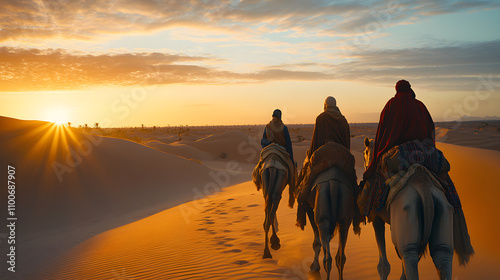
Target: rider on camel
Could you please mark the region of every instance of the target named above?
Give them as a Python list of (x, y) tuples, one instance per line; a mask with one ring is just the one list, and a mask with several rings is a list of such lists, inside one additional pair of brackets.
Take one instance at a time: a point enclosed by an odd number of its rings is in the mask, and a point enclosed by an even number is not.
[(312, 155), (317, 149), (329, 141), (333, 141), (344, 146), (345, 148), (350, 149), (350, 129), (347, 120), (341, 113), (339, 109), (336, 105), (336, 99), (330, 95), (324, 102), (324, 112), (323, 112), (317, 116), (315, 124), (310, 148), (308, 154), (308, 156)]
[(282, 113), (280, 109), (275, 109), (272, 115), (272, 120), (267, 124), (262, 137), (261, 142), (262, 148), (264, 148), (272, 143), (275, 143), (285, 148), (289, 155), (292, 162), (294, 162), (292, 144), (289, 132), (287, 126), (283, 124), (282, 119)]
[(380, 157), (386, 152), (395, 146), (402, 144), (408, 141), (415, 140), (423, 141), (427, 139), (435, 143), (435, 130), (434, 123), (430, 114), (424, 104), (415, 98), (415, 94), (409, 82), (405, 80), (399, 80), (396, 85), (396, 95), (388, 101), (380, 115), (380, 119), (376, 135), (373, 154), (374, 158), (364, 174), (362, 179), (366, 180), (370, 178), (376, 170)]
[[(306, 205), (311, 198), (313, 183), (316, 177), (322, 172), (332, 167), (338, 167), (352, 182), (352, 188), (356, 197), (357, 193), (356, 173), (354, 167), (355, 160), (350, 151), (350, 129), (347, 121), (338, 108), (334, 97), (328, 96), (324, 103), (324, 111), (317, 116), (315, 124), (310, 148), (307, 153), (303, 168), (300, 173), (297, 186), (297, 199), (299, 206), (297, 213), (297, 224), (302, 230), (305, 225), (305, 211)], [(356, 221), (354, 224), (355, 232), (359, 233), (359, 224), (356, 212)]]
[(369, 216), (370, 211), (379, 211), (385, 206), (389, 188), (386, 177), (383, 156), (394, 149), (398, 150), (403, 161), (399, 161), (398, 170), (403, 170), (413, 163), (421, 163), (441, 185), (448, 201), (454, 207), (454, 243), (455, 251), (459, 256), (459, 263), (463, 265), (468, 262), (474, 251), (471, 244), (461, 203), (455, 186), (448, 174), (450, 164), (438, 164), (447, 162), (442, 152), (435, 147), (435, 127), (431, 115), (423, 103), (415, 98), (415, 94), (407, 80), (399, 80), (395, 86), (396, 95), (388, 101), (381, 113), (373, 150), (373, 159), (363, 175), (363, 180), (360, 184), (361, 194), (358, 198), (358, 205), (363, 214)]

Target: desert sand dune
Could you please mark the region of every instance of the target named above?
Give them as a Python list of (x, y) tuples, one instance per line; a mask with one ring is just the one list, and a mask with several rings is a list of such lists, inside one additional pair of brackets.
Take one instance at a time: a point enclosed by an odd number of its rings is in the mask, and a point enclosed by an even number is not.
[[(44, 277), (53, 279), (308, 279), (307, 271), (314, 255), (311, 248), (312, 231), (309, 225), (304, 232), (295, 227), (295, 209), (290, 209), (282, 202), (278, 211), (279, 235), (282, 241), (282, 249), (273, 252), (274, 260), (262, 260), (263, 238), (262, 224), (264, 211), (262, 195), (250, 181), (225, 189), (217, 194), (172, 208), (141, 220), (100, 234), (76, 246), (57, 262), (50, 266)], [(496, 223), (491, 223), (494, 211), (493, 194), (498, 195), (498, 191), (490, 189), (494, 182), (492, 168), (500, 163), (500, 153), (439, 143), (452, 165), (452, 177), (456, 183), (461, 196), (476, 254), (466, 270), (454, 262), (454, 279), (494, 279), (500, 260), (496, 238), (497, 229)], [(345, 277), (351, 279), (378, 279), (376, 268), (378, 253), (371, 224), (362, 228), (362, 237), (354, 236), (351, 229), (347, 247), (347, 259)], [(390, 237), (390, 231), (387, 227), (386, 236), (389, 259), (392, 265), (392, 271), (389, 279), (400, 279), (401, 264), (394, 250)], [(428, 256), (420, 262), (420, 279), (438, 279), (431, 260)], [(362, 153), (354, 151), (357, 162), (358, 177), (362, 174)], [(331, 246), (335, 250), (337, 240)], [(489, 230), (483, 229), (486, 224)], [(285, 191), (284, 202), (287, 195)]]
[[(205, 182), (210, 181), (210, 169), (198, 163), (167, 154), (130, 141), (85, 134), (73, 129), (63, 129), (50, 123), (23, 121), (0, 117), (0, 137), (1, 141), (0, 160), (4, 168), (9, 164), (15, 166), (17, 171), (16, 182), (17, 186), (16, 193), (18, 224), (17, 228), (18, 252), (24, 258), (19, 258), (19, 267), (30, 267), (49, 259), (56, 254), (101, 232), (129, 223), (190, 200), (194, 197), (193, 189), (203, 186)], [(6, 205), (7, 196), (1, 195), (1, 205)], [(5, 220), (6, 211), (2, 211), (2, 219)], [(59, 172), (54, 171), (54, 165), (58, 168)], [(5, 253), (0, 258), (4, 261)]]
[(436, 140), (440, 142), (464, 146), (479, 148), (484, 149), (488, 149), (500, 151), (500, 137), (485, 135), (478, 133), (474, 133), (462, 131), (458, 131), (442, 128), (436, 133)]
[[(103, 137), (93, 138), (77, 130), (59, 131), (46, 123), (0, 118), (1, 160), (4, 165), (15, 164), (18, 171), (18, 215), (23, 224), (18, 230), (19, 250), (19, 271), (14, 275), (1, 275), (6, 279), (307, 279), (309, 266), (313, 258), (312, 243), (312, 230), (308, 224), (304, 232), (295, 227), (295, 210), (285, 206), (288, 194), (284, 192), (278, 215), (282, 249), (273, 252), (273, 260), (262, 260), (264, 236), (262, 226), (264, 215), (263, 196), (251, 182), (236, 184), (250, 178), (250, 168), (257, 159), (260, 139), (251, 137), (242, 132), (228, 132), (203, 138), (197, 141), (185, 140), (168, 147), (162, 152), (127, 140)], [(451, 175), (459, 191), (476, 254), (466, 269), (454, 262), (454, 279), (496, 279), (500, 265), (500, 243), (496, 236), (500, 229), (495, 218), (495, 201), (499, 194), (495, 177), (500, 161), (500, 152), (439, 143), (438, 147), (444, 152), (452, 166)], [(362, 237), (355, 236), (350, 230), (346, 251), (347, 261), (344, 274), (347, 279), (378, 279), (377, 269), (378, 253), (371, 224), (362, 227)], [(80, 152), (81, 161), (64, 174), (60, 183), (50, 164), (55, 161), (67, 164), (68, 149)], [(388, 255), (392, 268), (390, 279), (400, 279), (401, 265), (392, 244), (388, 226), (386, 236)], [(351, 138), (352, 151), (356, 158), (357, 176), (361, 178), (363, 171), (363, 135)], [(428, 256), (419, 265), (421, 279), (438, 279), (431, 260)], [(294, 156), (300, 167), (309, 146), (309, 141), (294, 142)], [(208, 155), (213, 168), (175, 156), (190, 152), (193, 159), (199, 160)], [(93, 139), (98, 144), (92, 144), (90, 153), (83, 152), (79, 145)], [(336, 249), (337, 237), (331, 243), (332, 251)], [(230, 166), (239, 168), (239, 172), (230, 171)], [(336, 279), (335, 269), (332, 276)]]
[(177, 143), (166, 144), (156, 140), (148, 141), (143, 144), (154, 149), (158, 150), (174, 155), (188, 159), (192, 159), (204, 161), (214, 160), (214, 156), (189, 145)]
[(213, 155), (215, 159), (224, 160), (231, 160), (239, 162), (257, 163), (259, 158), (260, 148), (261, 150), (260, 142), (260, 138), (250, 137), (245, 133), (238, 131), (230, 131), (219, 134), (211, 135), (195, 141), (190, 142), (186, 141), (185, 143), (200, 150)]
[(231, 131), (207, 136), (196, 140), (183, 140), (172, 143), (165, 143), (154, 140), (143, 143), (152, 148), (181, 157), (203, 161), (234, 161), (244, 163), (257, 163), (260, 150), (260, 138), (252, 137), (240, 131)]

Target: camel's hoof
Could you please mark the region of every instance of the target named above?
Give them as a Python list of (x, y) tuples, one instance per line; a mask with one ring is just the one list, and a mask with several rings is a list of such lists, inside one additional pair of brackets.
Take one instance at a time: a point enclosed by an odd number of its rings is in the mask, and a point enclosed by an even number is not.
[(379, 263), (377, 266), (378, 274), (379, 272), (380, 279), (384, 279), (384, 280), (388, 279), (388, 277), (390, 273), (391, 268), (389, 263), (385, 264)]
[(263, 257), (261, 258), (266, 259), (272, 259), (272, 256), (270, 252), (268, 251), (264, 251)]
[(280, 241), (280, 240), (276, 235), (272, 235), (270, 239), (271, 247), (273, 250), (277, 250), (281, 248)]
[(313, 261), (313, 262), (310, 267), (310, 273), (317, 272), (319, 273), (320, 269), (320, 266), (318, 261)]
[(309, 271), (308, 274), (308, 278), (306, 279), (313, 280), (321, 280), (321, 276), (319, 270), (317, 271)]

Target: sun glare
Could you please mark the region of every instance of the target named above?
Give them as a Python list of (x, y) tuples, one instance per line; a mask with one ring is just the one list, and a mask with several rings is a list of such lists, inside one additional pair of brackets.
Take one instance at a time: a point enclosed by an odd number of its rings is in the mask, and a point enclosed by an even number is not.
[(52, 109), (46, 112), (46, 120), (54, 123), (58, 125), (66, 124), (69, 120), (69, 116), (68, 115), (67, 110), (61, 109)]

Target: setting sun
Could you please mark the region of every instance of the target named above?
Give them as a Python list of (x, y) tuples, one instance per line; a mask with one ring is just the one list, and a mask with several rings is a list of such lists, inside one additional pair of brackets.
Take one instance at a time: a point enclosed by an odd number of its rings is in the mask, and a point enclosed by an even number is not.
[(59, 108), (55, 108), (53, 109), (49, 109), (46, 113), (46, 120), (54, 123), (60, 125), (67, 123), (69, 120), (69, 115), (67, 110), (65, 109)]

